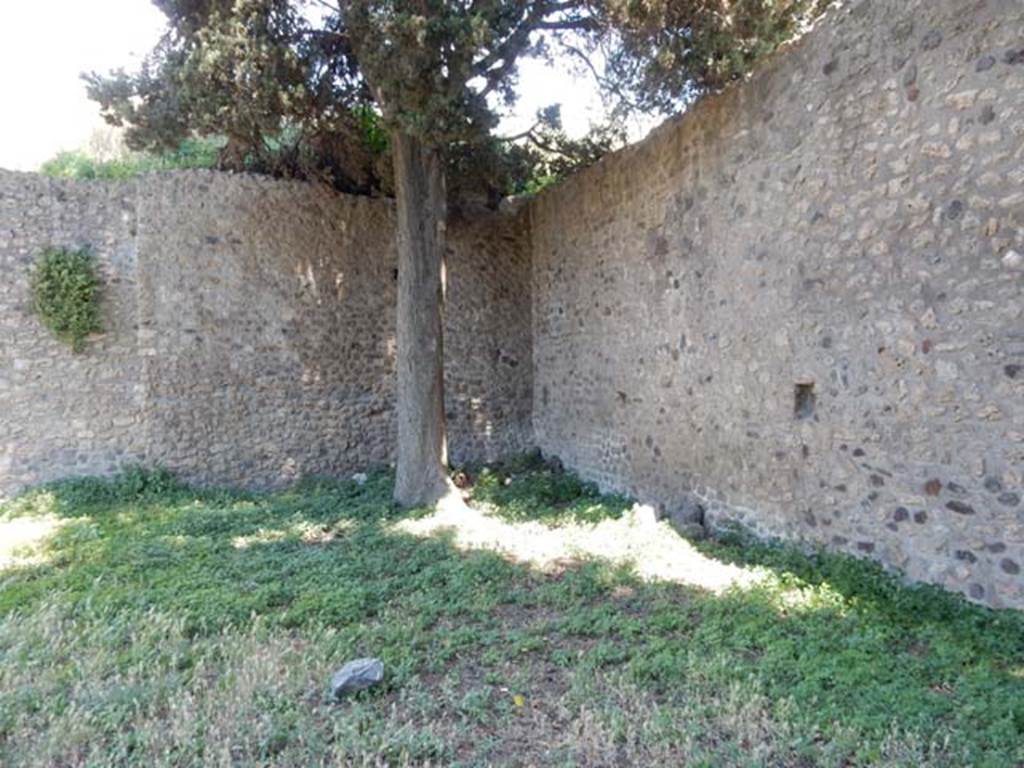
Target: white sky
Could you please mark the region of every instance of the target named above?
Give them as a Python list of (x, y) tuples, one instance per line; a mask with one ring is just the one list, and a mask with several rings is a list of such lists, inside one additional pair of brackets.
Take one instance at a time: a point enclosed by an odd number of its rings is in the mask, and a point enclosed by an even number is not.
[[(32, 170), (62, 149), (81, 148), (102, 123), (95, 104), (87, 99), (80, 75), (83, 71), (106, 71), (119, 67), (134, 69), (142, 56), (152, 48), (164, 25), (164, 16), (146, 0), (0, 0), (0, 168)], [(521, 68), (521, 96), (515, 115), (503, 126), (510, 134), (529, 126), (538, 108), (561, 102), (564, 127), (573, 135), (585, 133), (591, 120), (599, 120), (602, 108), (593, 83), (537, 61), (523, 61)]]

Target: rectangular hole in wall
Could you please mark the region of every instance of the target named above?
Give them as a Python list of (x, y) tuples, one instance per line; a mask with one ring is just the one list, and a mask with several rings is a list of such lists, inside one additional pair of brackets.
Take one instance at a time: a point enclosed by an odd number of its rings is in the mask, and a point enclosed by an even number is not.
[(813, 382), (809, 383), (805, 382), (795, 384), (794, 401), (794, 411), (795, 417), (799, 420), (803, 420), (812, 418), (814, 414), (816, 401), (816, 396)]

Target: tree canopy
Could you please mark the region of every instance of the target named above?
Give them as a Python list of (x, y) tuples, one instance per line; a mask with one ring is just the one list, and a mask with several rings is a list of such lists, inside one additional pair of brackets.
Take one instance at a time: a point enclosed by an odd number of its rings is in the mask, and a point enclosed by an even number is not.
[(110, 123), (125, 127), (129, 147), (158, 152), (173, 150), (191, 136), (225, 136), (219, 159), (221, 167), (325, 179), (343, 191), (393, 193), (389, 134), (397, 128), (446, 149), (452, 191), (481, 190), (492, 196), (522, 191), (533, 178), (558, 175), (591, 162), (624, 140), (622, 133), (606, 125), (573, 142), (560, 129), (557, 107), (542, 113), (533, 129), (511, 141), (494, 134), (500, 115), (515, 101), (518, 60), (529, 55), (579, 67), (597, 78), (615, 119), (636, 111), (670, 115), (707, 90), (719, 87), (747, 72), (757, 58), (791, 36), (824, 8), (827, 0), (155, 0), (170, 22), (166, 33), (138, 71), (87, 75), (88, 89)]

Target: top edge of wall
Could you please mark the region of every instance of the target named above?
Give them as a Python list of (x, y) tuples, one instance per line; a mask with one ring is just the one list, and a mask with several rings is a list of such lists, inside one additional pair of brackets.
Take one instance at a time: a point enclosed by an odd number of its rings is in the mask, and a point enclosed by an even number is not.
[(69, 194), (75, 196), (82, 194), (125, 195), (147, 198), (177, 190), (193, 194), (234, 192), (275, 195), (299, 194), (310, 198), (332, 199), (354, 207), (382, 205), (389, 208), (394, 208), (394, 199), (383, 197), (341, 193), (322, 182), (297, 179), (284, 179), (256, 173), (224, 171), (213, 169), (184, 169), (147, 172), (127, 179), (73, 179), (50, 176), (36, 172), (0, 169), (0, 190), (5, 188), (18, 194), (24, 190), (35, 190), (39, 193)]
[[(771, 76), (778, 67), (786, 63), (808, 45), (809, 41), (825, 32), (825, 28), (836, 25), (862, 7), (870, 6), (871, 0), (839, 0), (805, 34), (784, 44), (761, 60), (750, 74), (741, 80), (700, 98), (685, 112), (670, 117), (650, 130), (641, 140), (606, 155), (592, 166), (573, 174), (557, 184), (533, 196), (512, 195), (503, 201), (501, 211), (515, 215), (536, 202), (550, 198), (613, 164), (619, 164), (665, 140), (681, 127), (696, 125), (710, 112), (756, 88), (759, 83)], [(177, 179), (230, 179), (282, 186), (298, 185), (309, 188), (330, 188), (325, 183), (312, 180), (282, 178), (246, 171), (227, 171), (215, 169), (182, 169), (151, 171), (126, 179), (73, 179), (51, 176), (35, 171), (12, 170), (0, 167), (0, 182), (18, 179), (64, 185), (123, 187), (145, 181)], [(339, 197), (360, 198), (393, 202), (391, 197), (335, 192)]]
[(761, 85), (808, 48), (816, 40), (856, 13), (857, 9), (869, 7), (872, 0), (838, 0), (802, 35), (783, 44), (760, 60), (748, 75), (698, 99), (685, 111), (669, 117), (654, 127), (641, 139), (602, 157), (591, 166), (577, 172), (528, 199), (529, 204), (546, 202), (571, 189), (574, 184), (583, 183), (603, 173), (611, 167), (630, 163), (633, 158), (668, 140), (681, 129), (696, 129), (713, 113), (736, 100), (753, 93)]
[(251, 180), (263, 183), (275, 183), (285, 185), (299, 185), (313, 187), (325, 186), (321, 182), (299, 179), (287, 179), (246, 171), (229, 171), (203, 168), (148, 171), (128, 178), (120, 179), (101, 178), (91, 179), (81, 179), (52, 176), (36, 171), (25, 171), (0, 168), (0, 178), (32, 180), (43, 180), (54, 183), (74, 185), (93, 186), (108, 185), (112, 186), (131, 184), (146, 180), (185, 179), (211, 179), (230, 178), (240, 180)]

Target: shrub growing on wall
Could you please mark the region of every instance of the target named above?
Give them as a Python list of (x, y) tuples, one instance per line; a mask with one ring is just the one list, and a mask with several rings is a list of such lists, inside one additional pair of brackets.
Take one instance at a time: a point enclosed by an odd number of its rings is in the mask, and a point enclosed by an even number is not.
[(82, 352), (88, 335), (102, 331), (99, 306), (100, 283), (93, 256), (87, 249), (72, 250), (49, 248), (38, 259), (32, 274), (31, 284), (34, 310), (41, 321), (59, 340), (68, 344), (74, 352)]

